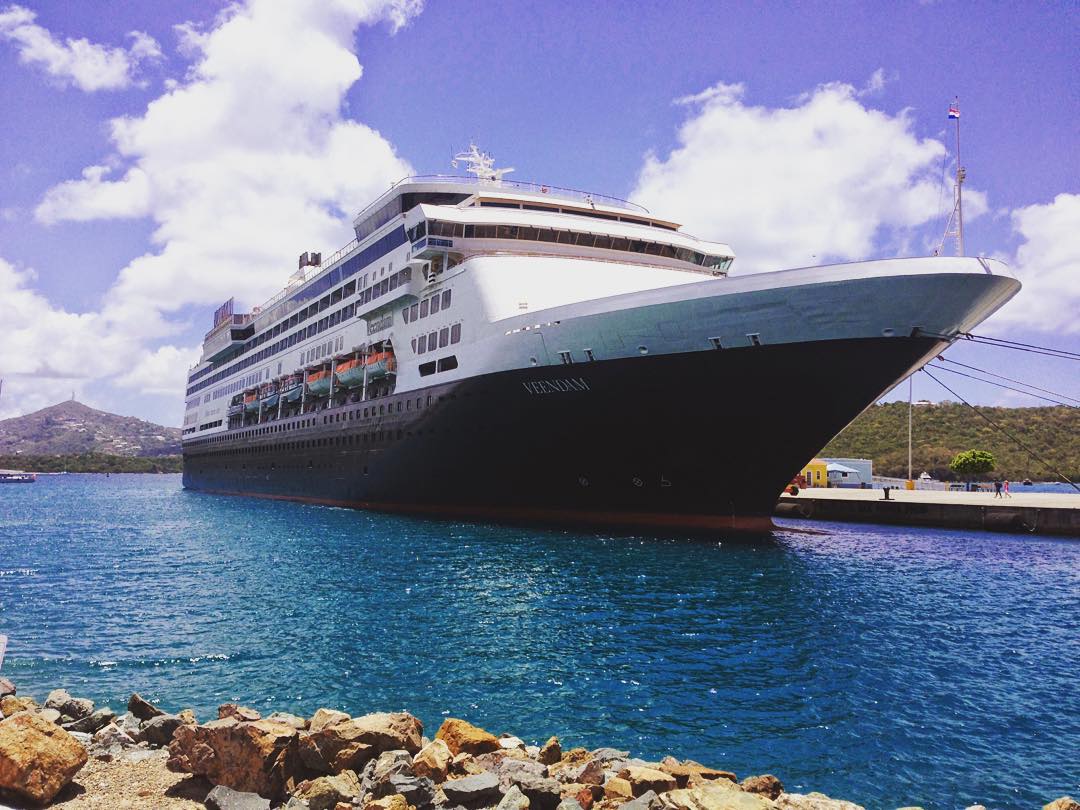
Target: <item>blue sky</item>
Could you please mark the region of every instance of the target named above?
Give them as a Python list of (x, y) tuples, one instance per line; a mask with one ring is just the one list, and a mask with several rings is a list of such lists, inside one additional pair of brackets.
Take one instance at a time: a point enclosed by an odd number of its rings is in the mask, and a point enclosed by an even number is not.
[[(175, 2), (78, 4), (28, 1), (0, 7), (0, 106), (8, 122), (0, 139), (0, 319), (9, 335), (0, 349), (1, 417), (32, 410), (69, 394), (106, 409), (178, 425), (183, 379), (216, 304), (234, 292), (243, 306), (260, 302), (282, 285), (302, 249), (334, 250), (349, 241), (349, 215), (404, 172), (447, 172), (449, 156), (472, 139), (518, 170), (512, 176), (627, 196), (686, 223), (689, 232), (731, 243), (742, 271), (891, 255), (925, 255), (939, 237), (949, 205), (952, 135), (944, 112), (953, 95), (960, 95), (969, 194), (968, 251), (1007, 259), (1027, 287), (982, 330), (1001, 336), (1080, 351), (1080, 97), (1076, 82), (1079, 17), (1075, 4), (850, 3), (814, 4), (428, 2), (375, 0), (280, 4), (257, 0), (236, 4)], [(960, 345), (948, 356), (1080, 398), (1076, 363)], [(956, 377), (955, 389), (980, 403), (1039, 404), (1034, 400)], [(948, 396), (920, 374), (915, 396), (939, 400)]]

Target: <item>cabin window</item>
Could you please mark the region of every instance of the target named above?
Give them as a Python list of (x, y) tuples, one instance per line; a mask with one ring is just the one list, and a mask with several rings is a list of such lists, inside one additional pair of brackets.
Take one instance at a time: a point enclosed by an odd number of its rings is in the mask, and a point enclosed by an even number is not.
[(461, 335), (461, 324), (457, 323), (452, 325), (451, 330), (451, 344), (456, 343), (460, 341)]
[(411, 339), (411, 347), (414, 353), (414, 355), (417, 351), (417, 340), (415, 337)]
[(594, 247), (601, 249), (612, 249), (612, 240), (610, 236), (601, 234), (596, 235)]
[(418, 339), (417, 352), (418, 354), (422, 354), (426, 352), (427, 348), (427, 335), (420, 335)]
[(449, 343), (449, 327), (443, 327), (439, 332), (439, 348), (445, 348)]
[(440, 372), (452, 370), (458, 368), (458, 362), (455, 355), (451, 355), (447, 357), (439, 359), (437, 365), (437, 371)]
[(440, 300), (441, 300), (439, 295), (434, 295), (430, 300), (430, 314), (435, 315), (440, 309)]
[(409, 307), (409, 321), (415, 321), (419, 316), (419, 304), (415, 303)]
[(568, 231), (559, 231), (557, 237), (558, 244), (574, 244), (576, 240), (574, 232)]
[(594, 354), (592, 348), (587, 348), (583, 350), (587, 361), (592, 362), (595, 360)]
[(434, 330), (428, 334), (428, 344), (429, 350), (435, 350), (437, 343), (437, 334)]
[(436, 362), (434, 361), (420, 364), (419, 371), (421, 377), (427, 376), (436, 373)]
[(441, 296), (442, 300), (442, 309), (444, 310), (449, 308), (451, 300), (451, 290), (447, 289), (448, 290), (443, 291)]
[(407, 324), (409, 321), (409, 307), (404, 307), (401, 312), (403, 322)]
[(428, 316), (429, 312), (430, 304), (430, 299), (424, 299), (420, 304), (420, 318), (424, 318)]
[(555, 242), (557, 237), (555, 230), (548, 228), (538, 229), (538, 241), (551, 242)]

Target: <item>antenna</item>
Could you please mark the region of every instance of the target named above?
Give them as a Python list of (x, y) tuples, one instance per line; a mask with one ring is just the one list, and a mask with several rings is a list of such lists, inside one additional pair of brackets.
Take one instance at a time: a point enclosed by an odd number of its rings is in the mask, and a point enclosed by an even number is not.
[(474, 174), (480, 180), (490, 181), (496, 184), (501, 183), (503, 176), (514, 171), (514, 168), (494, 169), (494, 157), (488, 153), (480, 151), (474, 142), (470, 144), (467, 150), (456, 154), (450, 164), (457, 169), (459, 161), (464, 163), (466, 172)]
[(956, 159), (956, 175), (954, 183), (954, 205), (946, 224), (945, 230), (941, 242), (934, 252), (935, 257), (943, 252), (945, 242), (950, 239), (955, 239), (956, 256), (964, 256), (964, 248), (962, 204), (962, 185), (966, 178), (966, 169), (962, 166), (960, 156), (960, 111), (959, 100), (956, 96), (948, 111), (948, 118), (955, 121)]

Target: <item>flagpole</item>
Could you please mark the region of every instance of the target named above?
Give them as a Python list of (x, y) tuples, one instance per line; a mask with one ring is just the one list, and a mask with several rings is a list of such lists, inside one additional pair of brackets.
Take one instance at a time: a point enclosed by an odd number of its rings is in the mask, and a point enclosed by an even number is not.
[(960, 128), (959, 101), (957, 96), (955, 102), (956, 108), (958, 113), (955, 119), (956, 127), (956, 148), (957, 170), (957, 202), (958, 236), (957, 241), (958, 255), (964, 256), (963, 216), (962, 213), (962, 184), (965, 178), (965, 173), (961, 163), (960, 146)]

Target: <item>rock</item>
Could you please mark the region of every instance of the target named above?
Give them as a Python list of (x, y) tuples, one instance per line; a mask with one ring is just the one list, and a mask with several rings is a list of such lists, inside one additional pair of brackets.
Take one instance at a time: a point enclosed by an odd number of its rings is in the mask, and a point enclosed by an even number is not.
[(381, 798), (369, 801), (363, 805), (363, 810), (409, 810), (409, 804), (403, 796), (395, 794)]
[(308, 722), (305, 718), (289, 713), (276, 711), (267, 716), (268, 721), (283, 723), (299, 730), (306, 730), (308, 727)]
[(141, 722), (130, 712), (126, 712), (113, 721), (116, 726), (130, 735), (134, 738), (140, 729)]
[(629, 800), (634, 798), (632, 786), (628, 780), (618, 777), (614, 777), (607, 780), (604, 785), (604, 795), (606, 799), (620, 799)]
[(629, 752), (625, 751), (621, 751), (613, 748), (599, 748), (591, 751), (591, 757), (602, 762), (606, 762), (614, 760), (624, 760), (629, 758)]
[(68, 733), (81, 744), (84, 748), (88, 748), (92, 743), (92, 735), (88, 733), (68, 730)]
[(299, 780), (302, 768), (298, 751), (298, 731), (290, 726), (270, 721), (241, 722), (233, 716), (196, 726), (181, 724), (175, 729), (169, 749), (168, 769), (174, 772), (189, 773), (205, 777), (215, 784), (223, 784), (236, 790), (256, 793), (271, 800), (282, 798)]
[(402, 749), (412, 754), (419, 751), (423, 725), (418, 719), (407, 713), (379, 713), (341, 720), (323, 725), (317, 712), (311, 723), (311, 732), (299, 732), (299, 751), (303, 763), (313, 770), (324, 773), (336, 773), (344, 769), (360, 770), (366, 762), (384, 751)]
[(557, 807), (556, 810), (584, 810), (577, 800), (573, 798), (568, 798), (562, 800)]
[(412, 769), (414, 774), (432, 779), (436, 783), (441, 783), (446, 779), (452, 757), (450, 750), (444, 741), (437, 739), (423, 747), (413, 758)]
[(232, 703), (221, 704), (218, 708), (218, 719), (224, 719), (230, 717), (234, 717), (238, 720), (248, 722), (254, 722), (262, 719), (261, 714), (256, 710)]
[(443, 792), (449, 802), (467, 806), (478, 806), (492, 803), (501, 796), (500, 784), (497, 776), (489, 771), (474, 775), (448, 781), (441, 786)]
[(59, 725), (60, 723), (61, 714), (58, 710), (51, 708), (45, 708), (38, 711), (37, 713), (39, 717), (47, 722)]
[(472, 755), (467, 753), (461, 753), (452, 758), (449, 771), (450, 776), (455, 777), (479, 774), (489, 770)]
[(591, 760), (579, 768), (574, 773), (574, 782), (591, 785), (603, 785), (605, 778), (605, 774), (603, 766), (599, 760)]
[(346, 713), (332, 709), (320, 708), (315, 712), (310, 721), (308, 728), (311, 732), (317, 732), (328, 726), (333, 725), (339, 722), (350, 720), (351, 716)]
[(512, 750), (517, 749), (524, 750), (526, 746), (523, 740), (513, 735), (503, 734), (498, 739), (500, 748), (504, 750)]
[(182, 709), (177, 715), (185, 725), (197, 725), (198, 721), (192, 709)]
[(530, 804), (530, 800), (521, 791), (516, 785), (512, 785), (503, 796), (496, 809), (497, 810), (529, 810)]
[(16, 695), (17, 689), (14, 683), (6, 678), (0, 677), (0, 699), (9, 695)]
[(88, 716), (94, 711), (94, 702), (88, 699), (74, 698), (64, 689), (59, 689), (51, 691), (45, 700), (45, 708), (54, 709), (62, 715), (66, 715), (74, 720), (78, 720)]
[(446, 718), (436, 734), (435, 739), (444, 741), (453, 755), (464, 753), (477, 755), (499, 750), (500, 746), (497, 738), (490, 733), (461, 719), (453, 718)]
[(742, 781), (741, 786), (745, 791), (764, 795), (771, 799), (776, 799), (783, 791), (783, 786), (778, 778), (770, 774), (755, 776), (748, 777)]
[(11, 694), (0, 699), (0, 712), (5, 718), (9, 718), (20, 712), (40, 709), (39, 705), (30, 696), (18, 697)]
[(107, 749), (117, 746), (122, 749), (134, 747), (137, 743), (128, 733), (114, 724), (108, 724), (104, 728), (100, 729), (92, 735), (92, 743), (95, 748)]
[(632, 800), (621, 805), (619, 810), (650, 810), (657, 804), (658, 796), (655, 791), (649, 790)]
[(336, 805), (340, 802), (350, 803), (354, 797), (358, 797), (361, 791), (361, 785), (356, 773), (350, 770), (345, 770), (338, 774), (330, 776), (322, 776), (300, 783), (293, 792), (294, 797), (306, 801), (310, 810), (335, 810)]
[(758, 794), (745, 792), (738, 786), (726, 780), (716, 780), (691, 788), (675, 790), (659, 795), (656, 806), (657, 810), (770, 810), (776, 806), (771, 800)]
[(663, 771), (645, 767), (631, 766), (620, 771), (619, 777), (630, 782), (635, 797), (639, 797), (645, 793), (651, 791), (657, 793), (661, 793), (678, 788), (677, 782), (675, 777)]
[(562, 752), (560, 742), (556, 736), (552, 736), (541, 748), (537, 760), (546, 765), (551, 765), (562, 760)]
[(137, 739), (143, 741), (155, 747), (164, 747), (169, 745), (175, 733), (176, 729), (185, 724), (178, 715), (164, 714), (155, 717), (143, 723)]
[(517, 782), (521, 775), (527, 773), (539, 777), (548, 777), (548, 768), (538, 762), (528, 760), (504, 759), (499, 764), (496, 772), (504, 790), (508, 789)]
[(364, 769), (362, 777), (366, 789), (370, 790), (376, 798), (396, 792), (390, 785), (390, 777), (398, 775), (412, 776), (412, 758), (410, 754), (403, 750), (383, 752), (376, 760), (371, 760)]
[(223, 785), (218, 785), (213, 788), (206, 797), (204, 802), (208, 810), (270, 810), (270, 801), (254, 793), (237, 791)]
[(114, 722), (116, 718), (115, 713), (109, 707), (104, 707), (93, 712), (89, 715), (83, 718), (69, 723), (63, 727), (70, 732), (80, 732), (92, 734)]
[(144, 699), (137, 693), (133, 693), (127, 704), (128, 711), (138, 719), (144, 721), (166, 713)]
[(733, 772), (710, 768), (692, 760), (681, 762), (668, 757), (660, 765), (661, 770), (675, 777), (679, 787), (686, 787), (691, 778), (697, 781), (719, 779), (725, 779), (735, 782), (739, 781)]
[(1080, 803), (1069, 796), (1063, 796), (1043, 806), (1042, 810), (1080, 810)]
[(530, 801), (530, 810), (555, 810), (561, 800), (561, 786), (559, 782), (553, 779), (540, 776), (526, 771), (518, 774), (514, 781), (519, 788)]
[(575, 794), (576, 800), (583, 810), (590, 810), (596, 800), (603, 797), (603, 791), (602, 786), (596, 785), (583, 785)]
[(424, 810), (433, 806), (436, 793), (434, 782), (428, 778), (402, 773), (390, 775), (388, 782), (392, 793), (404, 797), (408, 805), (419, 810)]
[(46, 804), (69, 783), (88, 758), (87, 749), (61, 728), (27, 711), (0, 721), (0, 791), (6, 791), (40, 804)]
[(862, 806), (846, 801), (834, 799), (817, 792), (812, 792), (808, 794), (794, 794), (784, 792), (775, 800), (775, 807), (785, 810), (865, 810)]

